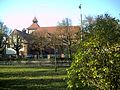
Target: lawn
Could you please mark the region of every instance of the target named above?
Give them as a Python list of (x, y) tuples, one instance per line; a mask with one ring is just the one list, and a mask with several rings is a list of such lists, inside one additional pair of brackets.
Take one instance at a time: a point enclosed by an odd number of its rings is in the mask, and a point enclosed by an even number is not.
[(65, 78), (66, 78), (66, 68), (58, 68), (56, 73), (54, 67), (31, 67), (15, 66), (0, 66), (0, 90), (65, 90), (67, 86)]

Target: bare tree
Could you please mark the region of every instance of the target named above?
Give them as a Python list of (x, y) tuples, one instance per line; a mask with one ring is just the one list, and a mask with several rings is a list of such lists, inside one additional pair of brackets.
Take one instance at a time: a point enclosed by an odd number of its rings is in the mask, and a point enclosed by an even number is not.
[(55, 34), (58, 41), (57, 42), (61, 50), (61, 53), (65, 53), (66, 52), (68, 58), (71, 58), (72, 54), (73, 49), (74, 51), (73, 46), (76, 41), (76, 36), (75, 32), (78, 32), (76, 31), (80, 28), (79, 27), (75, 28), (77, 27), (72, 26), (72, 21), (70, 19), (66, 18), (61, 21), (63, 22), (58, 22), (57, 30), (56, 30)]
[(33, 41), (31, 45), (32, 49), (32, 50), (37, 51), (38, 57), (40, 54), (43, 59), (43, 51), (44, 49), (47, 45), (48, 41), (47, 36), (47, 32), (35, 32), (32, 34), (33, 40)]
[(10, 44), (12, 48), (16, 50), (17, 56), (19, 56), (19, 51), (22, 47), (22, 40), (23, 40), (21, 36), (20, 38), (19, 32), (16, 31), (12, 33), (15, 33), (10, 35), (12, 36), (9, 37), (9, 44)]
[(6, 45), (7, 38), (9, 34), (11, 31), (5, 24), (4, 26), (4, 23), (0, 21), (0, 51), (2, 54), (6, 54), (4, 52)]

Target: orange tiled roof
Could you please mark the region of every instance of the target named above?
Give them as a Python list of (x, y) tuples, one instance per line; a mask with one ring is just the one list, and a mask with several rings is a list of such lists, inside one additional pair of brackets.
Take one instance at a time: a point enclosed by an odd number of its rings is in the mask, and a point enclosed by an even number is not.
[[(52, 27), (42, 27), (38, 28), (35, 32), (41, 33), (42, 32), (52, 33), (56, 32), (59, 28), (60, 27), (54, 26)], [(74, 33), (80, 30), (80, 27), (78, 26), (69, 26), (70, 29), (73, 30), (73, 34)]]
[(45, 32), (52, 33), (56, 31), (57, 29), (57, 27), (41, 27), (35, 31), (38, 32)]
[(33, 23), (30, 27), (26, 28), (29, 30), (36, 30), (40, 28), (40, 27), (37, 23)]

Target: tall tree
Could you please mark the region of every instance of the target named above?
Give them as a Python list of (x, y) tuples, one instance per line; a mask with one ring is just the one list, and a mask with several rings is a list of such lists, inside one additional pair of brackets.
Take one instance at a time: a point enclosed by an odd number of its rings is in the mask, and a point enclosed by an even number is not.
[(72, 21), (70, 19), (66, 18), (62, 20), (63, 21), (58, 23), (58, 27), (56, 31), (56, 35), (57, 34), (59, 39), (58, 39), (60, 42), (61, 47), (61, 51), (63, 51), (63, 49), (65, 46), (67, 50), (66, 51), (69, 59), (70, 58), (71, 58), (73, 47), (74, 44), (76, 40), (76, 36), (75, 35), (77, 34), (75, 34), (78, 30), (79, 29), (72, 26)]
[(9, 34), (11, 30), (5, 25), (4, 24), (3, 22), (0, 22), (0, 51), (2, 54), (4, 50), (6, 45), (7, 35)]
[(22, 39), (23, 41), (22, 36), (21, 38), (19, 34), (21, 33), (17, 30), (14, 30), (10, 37), (9, 38), (9, 44), (13, 46), (10, 46), (16, 50), (17, 57), (18, 55), (19, 57), (19, 50), (21, 49), (22, 45)]
[(33, 41), (31, 45), (31, 47), (33, 51), (37, 51), (38, 55), (41, 55), (42, 59), (43, 57), (43, 53), (44, 49), (47, 45), (49, 43), (48, 40), (47, 36), (47, 32), (34, 32), (33, 34), (32, 32)]
[(4, 33), (3, 26), (3, 22), (0, 22), (0, 46), (2, 46), (3, 42), (2, 44), (3, 40)]
[(74, 61), (68, 71), (68, 87), (72, 89), (89, 89), (110, 90), (119, 90), (120, 88), (120, 31), (119, 20), (116, 19), (111, 17), (107, 14), (103, 15), (105, 16), (101, 15), (96, 18), (96, 22), (93, 24), (91, 24), (85, 29), (89, 30), (89, 35), (86, 35), (88, 38), (79, 45), (79, 49), (76, 53), (74, 57)]

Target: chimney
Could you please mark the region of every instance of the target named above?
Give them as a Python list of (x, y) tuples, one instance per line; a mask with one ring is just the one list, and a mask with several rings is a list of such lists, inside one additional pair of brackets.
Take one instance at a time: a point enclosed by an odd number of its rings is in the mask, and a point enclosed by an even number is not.
[(24, 27), (22, 31), (22, 32), (26, 33), (26, 29)]

